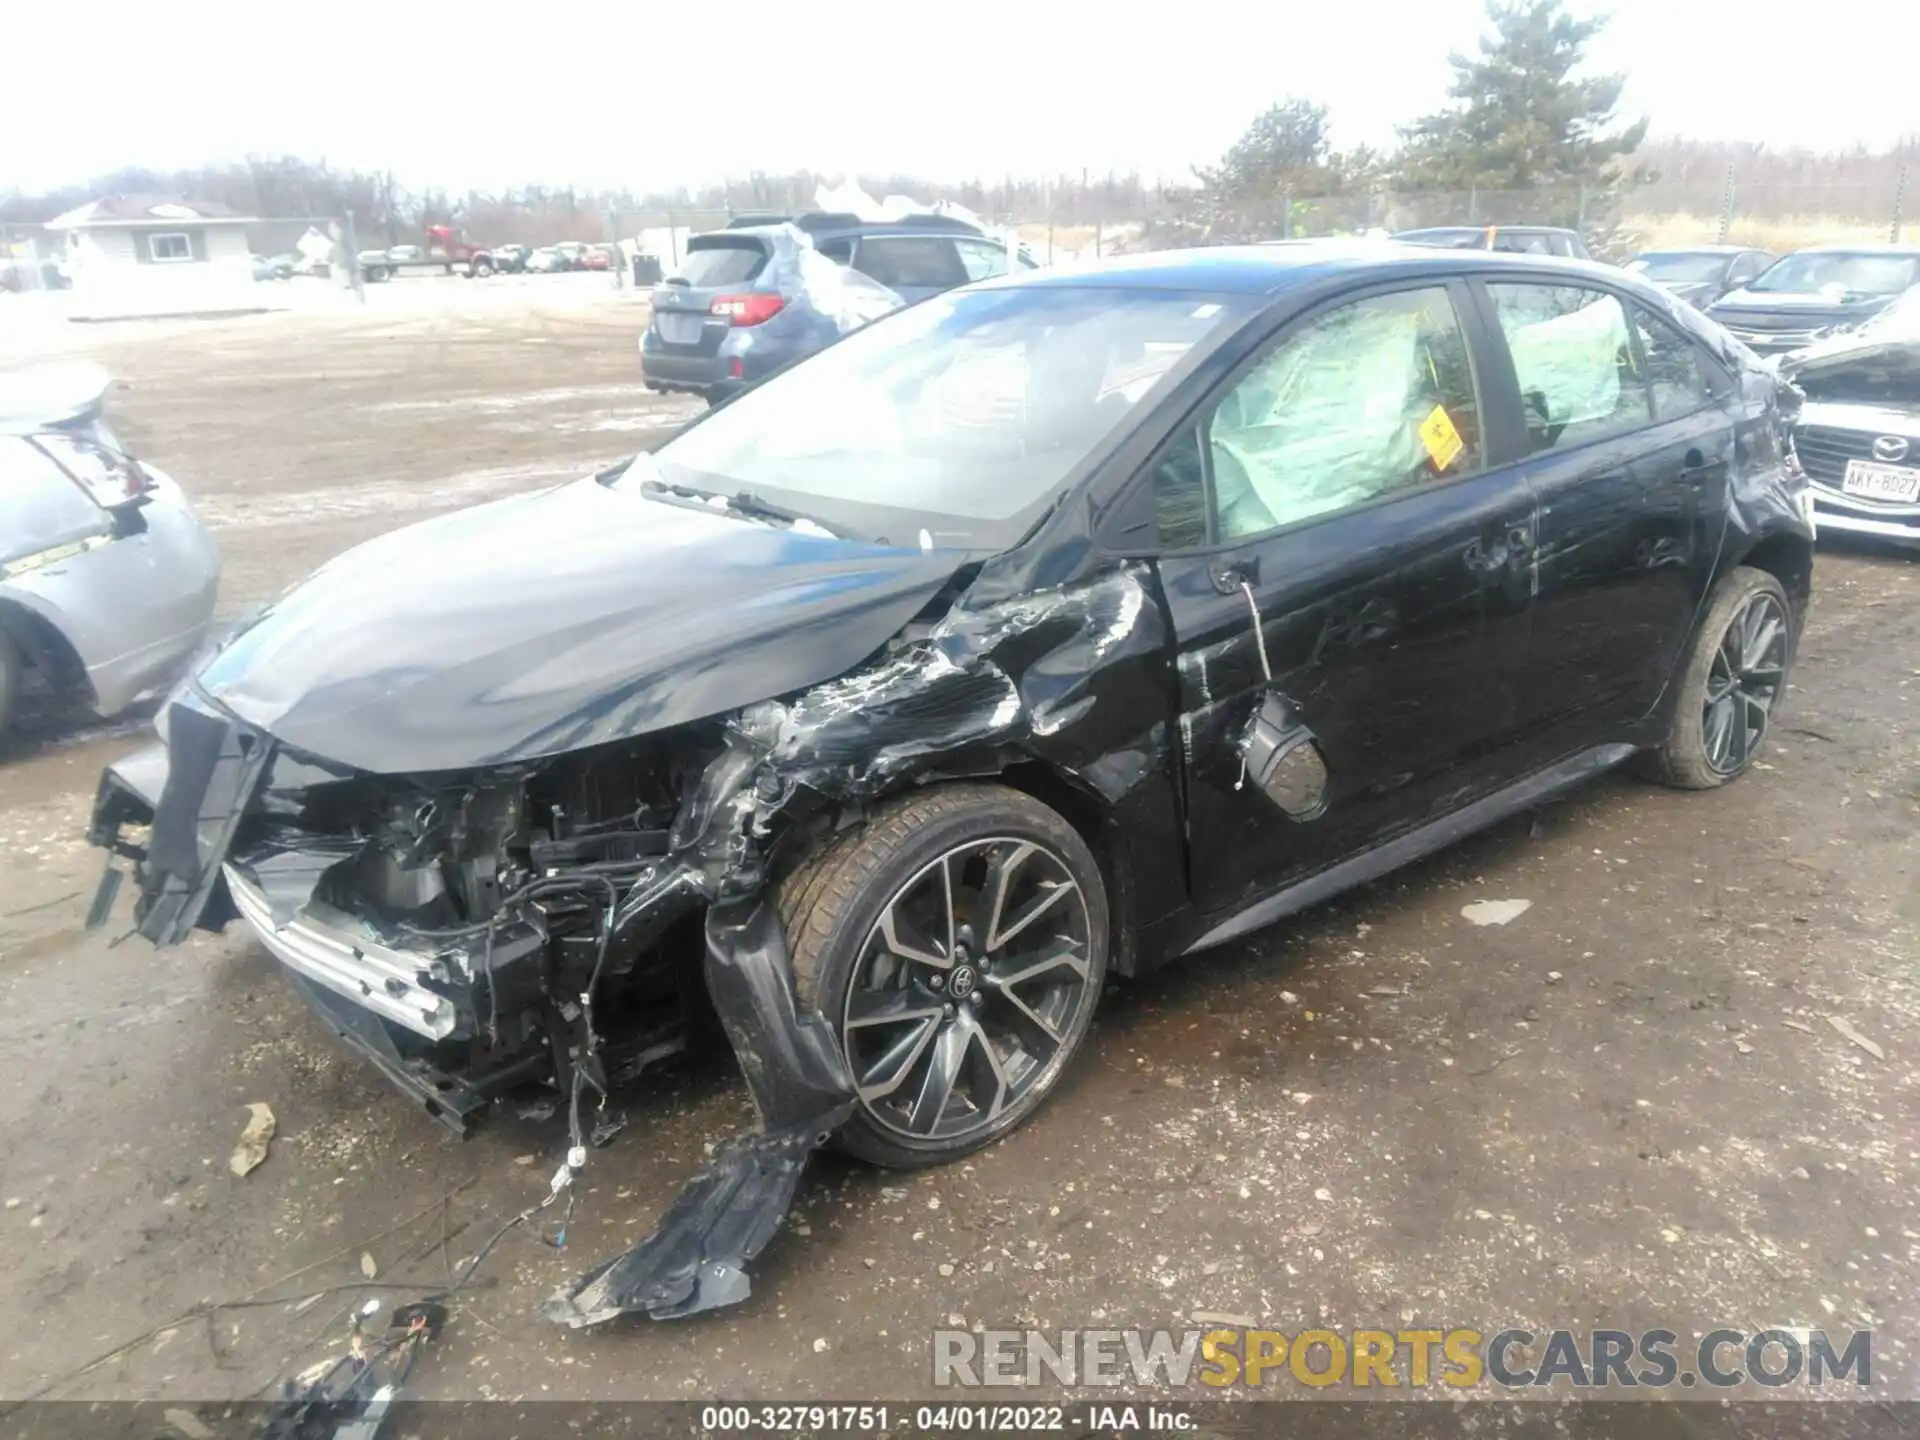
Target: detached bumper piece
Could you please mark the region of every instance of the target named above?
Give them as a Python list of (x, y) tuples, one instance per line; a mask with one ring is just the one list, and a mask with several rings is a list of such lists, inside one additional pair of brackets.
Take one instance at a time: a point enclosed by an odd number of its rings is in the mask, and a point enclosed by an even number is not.
[[(169, 743), (138, 753), (103, 774), (88, 838), (114, 856), (133, 860), (140, 891), (134, 910), (137, 931), (159, 947), (179, 943), (198, 924), (216, 930), (234, 916), (229, 900), (209, 908), (222, 881), (222, 861), (265, 773), (275, 747), (266, 737), (237, 722), (183, 699), (174, 703), (168, 712)], [(93, 924), (103, 923), (119, 882), (111, 863), (88, 917)], [(144, 848), (121, 839), (121, 830), (129, 824), (151, 823), (149, 842)]]
[(752, 1289), (746, 1268), (769, 1242), (790, 1207), (809, 1158), (853, 1112), (855, 1085), (828, 1025), (817, 1012), (797, 1013), (784, 934), (771, 908), (754, 900), (714, 906), (708, 913), (706, 973), (715, 1004), (744, 1072), (763, 1126), (761, 1133), (732, 1138), (719, 1147), (710, 1166), (686, 1186), (665, 1213), (658, 1228), (635, 1248), (589, 1272), (549, 1298), (542, 1310), (549, 1319), (576, 1328), (641, 1311), (657, 1319), (677, 1318), (745, 1301)]
[(640, 1310), (657, 1319), (671, 1319), (741, 1302), (752, 1290), (745, 1266), (761, 1253), (789, 1208), (818, 1137), (810, 1132), (785, 1135), (762, 1134), (734, 1137), (717, 1148), (711, 1166), (687, 1185), (667, 1210), (656, 1230), (637, 1247), (607, 1262), (549, 1298), (542, 1309), (547, 1318), (577, 1329)]

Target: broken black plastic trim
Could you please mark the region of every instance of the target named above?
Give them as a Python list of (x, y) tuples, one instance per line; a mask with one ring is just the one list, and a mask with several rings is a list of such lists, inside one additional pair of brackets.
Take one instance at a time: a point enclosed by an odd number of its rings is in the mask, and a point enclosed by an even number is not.
[(740, 1302), (752, 1292), (747, 1266), (762, 1252), (789, 1208), (809, 1158), (853, 1112), (854, 1084), (831, 1028), (819, 1013), (798, 1011), (783, 928), (772, 907), (758, 899), (713, 906), (708, 912), (706, 972), (713, 999), (743, 1070), (764, 1129), (718, 1146), (712, 1164), (681, 1191), (654, 1232), (633, 1249), (603, 1264), (551, 1296), (543, 1308), (547, 1318), (577, 1328), (639, 1311), (658, 1319), (676, 1318)]

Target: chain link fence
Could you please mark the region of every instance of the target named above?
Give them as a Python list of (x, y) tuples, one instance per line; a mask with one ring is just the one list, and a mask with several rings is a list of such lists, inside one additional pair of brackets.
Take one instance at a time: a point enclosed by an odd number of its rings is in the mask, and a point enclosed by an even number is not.
[(1731, 169), (1716, 181), (1656, 182), (1604, 193), (1583, 187), (1543, 187), (1521, 190), (1418, 190), (1384, 184), (1332, 194), (1282, 194), (1225, 205), (1199, 191), (1160, 192), (1071, 223), (1050, 208), (995, 215), (1055, 259), (1184, 246), (1401, 231), (1438, 226), (1546, 225), (1576, 230), (1600, 257), (1619, 261), (1643, 249), (1730, 244), (1783, 252), (1814, 245), (1896, 243), (1915, 240), (1914, 199), (1907, 169), (1884, 181), (1742, 183)]

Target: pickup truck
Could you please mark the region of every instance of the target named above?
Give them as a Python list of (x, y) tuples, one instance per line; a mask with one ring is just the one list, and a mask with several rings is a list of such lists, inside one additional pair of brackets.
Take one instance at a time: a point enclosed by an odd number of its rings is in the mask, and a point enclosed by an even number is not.
[(493, 275), (497, 269), (490, 249), (466, 242), (451, 226), (427, 226), (428, 246), (400, 245), (384, 250), (361, 250), (356, 257), (364, 280), (371, 282), (385, 281), (406, 269), (439, 270), (450, 275), (458, 270), (471, 278), (484, 278)]

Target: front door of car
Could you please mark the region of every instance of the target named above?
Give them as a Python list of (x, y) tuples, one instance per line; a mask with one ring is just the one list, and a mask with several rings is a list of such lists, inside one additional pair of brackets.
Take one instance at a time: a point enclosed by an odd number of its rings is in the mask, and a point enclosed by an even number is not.
[(1464, 288), (1431, 283), (1336, 302), (1292, 325), (1241, 370), (1153, 465), (1163, 551), (1157, 565), (1178, 642), (1179, 715), (1194, 900), (1216, 914), (1496, 787), (1511, 743), (1513, 670), (1525, 650), (1533, 505), (1524, 477), (1510, 467), (1487, 469), (1480, 395), (1463, 312)]
[(1711, 576), (1719, 536), (1709, 531), (1733, 457), (1733, 432), (1690, 340), (1614, 292), (1577, 284), (1489, 281), (1484, 289), (1520, 399), (1529, 454), (1523, 466), (1539, 501), (1530, 659), (1516, 688), (1517, 718), (1529, 764), (1544, 765), (1576, 750), (1621, 739), (1654, 708), (1678, 661)]

